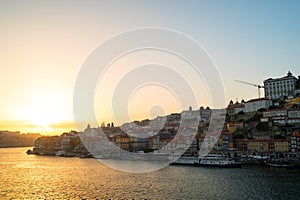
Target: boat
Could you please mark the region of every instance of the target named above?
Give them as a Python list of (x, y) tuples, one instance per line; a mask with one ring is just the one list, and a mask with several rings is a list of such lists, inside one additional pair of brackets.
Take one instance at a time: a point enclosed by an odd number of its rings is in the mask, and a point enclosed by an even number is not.
[(33, 154), (32, 150), (27, 150), (26, 153), (29, 154)]
[(198, 156), (183, 156), (179, 157), (170, 157), (169, 159), (169, 163), (172, 165), (199, 165), (199, 160)]
[(283, 168), (292, 168), (296, 166), (292, 163), (285, 161), (267, 161), (265, 162), (266, 166), (270, 167)]
[(65, 155), (65, 151), (59, 151), (55, 153), (55, 156), (60, 156), (60, 157)]
[(218, 154), (207, 154), (207, 155), (200, 157), (199, 161), (199, 165), (202, 166), (213, 167), (217, 167), (234, 168), (240, 168), (242, 164), (242, 163), (230, 158), (225, 156), (226, 155)]
[(208, 154), (204, 156), (182, 156), (178, 158), (170, 158), (170, 161), (169, 161), (171, 165), (190, 165), (208, 167), (218, 167), (233, 168), (237, 168), (241, 167), (242, 163), (240, 162), (238, 162), (233, 159), (229, 158), (224, 155), (218, 154)]

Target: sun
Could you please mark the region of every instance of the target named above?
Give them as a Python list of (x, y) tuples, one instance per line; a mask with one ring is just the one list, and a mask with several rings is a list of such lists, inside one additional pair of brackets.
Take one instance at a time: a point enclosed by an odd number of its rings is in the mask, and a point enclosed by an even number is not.
[(31, 117), (30, 115), (30, 121), (31, 121), (33, 125), (38, 126), (45, 129), (50, 129), (50, 124), (53, 123), (53, 119), (49, 116), (45, 115), (46, 114), (39, 111), (37, 111), (37, 113), (36, 111), (34, 115), (33, 113)]
[(62, 122), (67, 120), (66, 115), (66, 109), (63, 109), (66, 107), (64, 103), (58, 98), (54, 98), (58, 96), (56, 95), (48, 95), (44, 94), (38, 96), (31, 101), (29, 105), (20, 110), (18, 110), (19, 115), (23, 120), (27, 121), (27, 123), (32, 131), (47, 132), (51, 132), (55, 131), (53, 127), (53, 125), (56, 125)]
[(43, 131), (50, 132), (52, 131), (51, 124), (59, 121), (57, 121), (59, 115), (56, 110), (55, 105), (41, 103), (31, 107), (31, 111), (29, 115), (28, 113), (28, 119), (32, 125)]

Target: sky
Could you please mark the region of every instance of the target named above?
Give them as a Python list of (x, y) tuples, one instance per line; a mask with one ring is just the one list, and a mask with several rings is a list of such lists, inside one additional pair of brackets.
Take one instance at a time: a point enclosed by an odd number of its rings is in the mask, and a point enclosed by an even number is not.
[[(112, 37), (130, 30), (151, 27), (173, 30), (191, 38), (203, 47), (218, 71), (224, 87), (224, 99), (226, 103), (232, 100), (247, 100), (258, 97), (257, 88), (235, 82), (239, 80), (260, 84), (269, 77), (283, 77), (289, 70), (297, 77), (300, 73), (300, 2), (296, 0), (278, 1), (274, 0), (256, 1), (221, 0), (203, 1), (156, 0), (108, 1), (55, 1), (27, 1), (1, 0), (0, 5), (0, 89), (1, 97), (0, 130), (15, 130), (23, 132), (39, 132), (45, 134), (58, 134), (76, 128), (74, 118), (74, 90), (78, 76), (89, 57), (99, 46)], [(149, 118), (187, 109), (187, 104), (182, 103), (176, 92), (160, 85), (136, 85), (126, 103), (129, 118), (122, 118), (116, 107), (112, 109), (111, 103), (114, 92), (120, 81), (126, 80), (128, 73), (137, 70), (136, 66), (151, 65), (154, 69), (162, 63), (171, 67), (170, 74), (160, 70), (172, 82), (179, 82), (175, 77), (179, 74), (183, 76), (184, 80), (192, 84), (197, 100), (191, 103), (194, 109), (200, 106), (213, 106), (213, 98), (205, 85), (205, 77), (197, 77), (188, 64), (170, 53), (144, 50), (127, 55), (114, 62), (98, 82), (94, 96), (94, 108), (98, 123), (114, 122), (119, 125), (129, 120)], [(157, 77), (155, 73), (149, 72), (145, 77)], [(195, 87), (198, 79), (199, 87)], [(177, 83), (177, 86), (185, 85)]]

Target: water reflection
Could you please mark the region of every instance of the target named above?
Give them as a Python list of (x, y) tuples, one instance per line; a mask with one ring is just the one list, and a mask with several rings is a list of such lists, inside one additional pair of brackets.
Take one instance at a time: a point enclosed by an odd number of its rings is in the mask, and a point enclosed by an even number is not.
[(263, 167), (247, 166), (240, 169), (229, 169), (207, 168), (181, 166), (171, 166), (155, 172), (140, 174), (126, 173), (114, 170), (93, 159), (68, 158), (26, 155), (27, 148), (11, 148), (7, 149), (0, 149), (0, 199), (7, 199), (13, 198), (22, 199), (71, 199), (69, 198), (82, 199), (84, 198), (93, 199), (173, 199), (283, 199), (292, 198), (297, 199), (300, 195), (300, 173), (299, 169), (276, 169)]

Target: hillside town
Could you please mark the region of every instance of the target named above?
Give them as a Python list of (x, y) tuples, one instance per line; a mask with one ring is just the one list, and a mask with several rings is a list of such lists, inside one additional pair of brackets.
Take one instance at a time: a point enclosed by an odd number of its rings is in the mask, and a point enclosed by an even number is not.
[[(225, 120), (220, 134), (216, 135), (210, 133), (209, 128), (213, 114), (219, 111), (208, 107), (202, 107), (195, 109), (191, 107), (187, 110), (180, 113), (173, 113), (166, 116), (159, 116), (154, 119), (148, 119), (126, 123), (119, 127), (114, 126), (113, 122), (108, 124), (102, 123), (100, 127), (93, 128), (88, 125), (86, 129), (81, 132), (73, 131), (57, 136), (44, 136), (37, 139), (33, 150), (28, 150), (31, 154), (64, 156), (93, 157), (96, 146), (101, 146), (101, 150), (100, 154), (106, 154), (113, 153), (109, 151), (113, 145), (126, 152), (153, 153), (166, 153), (169, 142), (173, 145), (174, 149), (178, 148), (186, 150), (184, 155), (197, 155), (200, 149), (205, 148), (210, 149), (210, 153), (220, 153), (228, 155), (231, 157), (247, 158), (247, 162), (257, 162), (258, 159), (264, 158), (299, 162), (300, 158), (300, 77), (297, 78), (289, 71), (286, 76), (278, 78), (269, 78), (263, 81), (264, 86), (256, 85), (259, 92), (259, 98), (237, 101), (230, 100), (225, 113), (219, 112)], [(260, 89), (264, 89), (264, 97), (260, 97)], [(195, 124), (194, 116), (199, 116)]]

